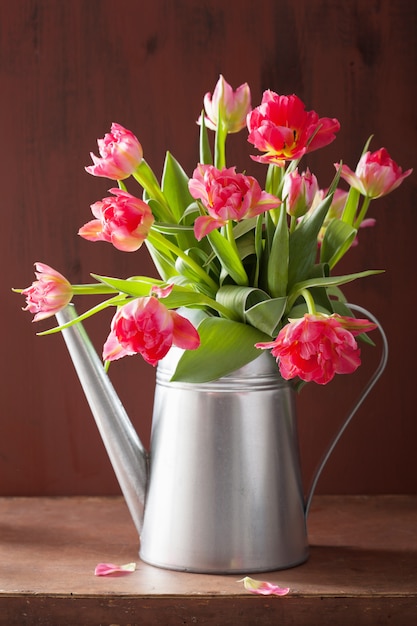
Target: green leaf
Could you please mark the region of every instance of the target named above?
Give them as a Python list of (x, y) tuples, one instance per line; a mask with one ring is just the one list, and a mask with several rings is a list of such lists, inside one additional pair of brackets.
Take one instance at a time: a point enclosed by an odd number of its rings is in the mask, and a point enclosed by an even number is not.
[(323, 277), (314, 277), (301, 282), (294, 285), (292, 290), (288, 297), (289, 303), (289, 308), (291, 308), (303, 289), (310, 289), (314, 287), (333, 287), (348, 283), (358, 279), (381, 273), (385, 270), (367, 270), (360, 272), (346, 275)]
[(258, 286), (260, 278), (263, 247), (263, 218), (260, 214), (257, 219), (255, 231), (255, 245), (256, 261), (256, 265), (253, 280), (254, 286)]
[(127, 279), (121, 279), (91, 274), (95, 279), (118, 290), (120, 292), (135, 297), (148, 296), (153, 285), (163, 283), (159, 280), (146, 277), (138, 277)]
[(193, 291), (184, 287), (175, 285), (174, 288), (167, 297), (163, 298), (162, 303), (169, 309), (177, 309), (181, 307), (198, 306), (205, 306), (207, 303), (207, 298), (202, 294), (196, 291)]
[(171, 222), (173, 217), (168, 203), (161, 189), (158, 181), (153, 171), (143, 158), (139, 165), (133, 173), (133, 176), (138, 183), (143, 187), (144, 191), (143, 195), (145, 200), (152, 199), (156, 201), (157, 210), (154, 214), (161, 221)]
[(236, 284), (241, 285), (248, 285), (248, 278), (244, 269), (240, 258), (236, 250), (224, 236), (218, 230), (212, 230), (207, 236), (208, 239), (223, 268), (229, 274)]
[[(199, 284), (201, 282), (201, 278), (199, 274), (188, 264), (182, 258), (178, 257), (175, 263), (175, 267), (178, 273), (190, 282)], [(188, 251), (186, 254), (188, 255)]]
[(226, 307), (236, 312), (241, 320), (245, 320), (246, 311), (256, 304), (265, 300), (271, 299), (267, 293), (257, 288), (232, 285), (223, 285), (218, 291), (216, 295), (216, 300)]
[(258, 342), (269, 341), (270, 337), (248, 325), (220, 318), (206, 318), (198, 327), (201, 343), (198, 349), (185, 351), (181, 357), (175, 372), (171, 380), (194, 383), (200, 383), (218, 379), (245, 365), (261, 354), (254, 344)]
[(257, 217), (245, 219), (237, 223), (233, 228), (233, 234), (236, 240), (244, 235), (249, 232), (253, 231), (257, 223), (258, 217), (262, 217), (262, 215)]
[(144, 193), (144, 201), (146, 201), (150, 208), (154, 217), (156, 221), (162, 221), (172, 217), (167, 212), (163, 205), (157, 200), (153, 198), (149, 198), (145, 191)]
[(335, 175), (329, 187), (327, 192), (326, 197), (333, 197), (339, 183), (340, 178), (341, 174), (341, 168), (342, 164), (340, 161), (340, 166), (337, 170)]
[[(42, 336), (51, 334), (59, 332), (79, 322), (81, 322), (90, 317), (100, 312), (106, 308), (112, 306), (120, 306), (126, 303), (126, 297), (119, 295), (100, 303), (82, 314), (78, 315), (74, 309), (75, 316), (70, 321), (50, 329), (37, 333), (37, 336)], [(74, 307), (71, 303), (69, 306)]]
[(268, 167), (265, 185), (265, 190), (269, 193), (279, 197), (283, 181), (283, 168), (277, 166), (271, 163)]
[[(187, 207), (194, 202), (188, 188), (188, 183), (189, 179), (181, 166), (171, 154), (167, 152), (165, 160), (162, 181), (162, 190), (169, 204), (175, 222), (179, 223), (182, 219)], [(192, 229), (189, 230), (179, 229), (176, 234), (176, 239), (179, 246), (183, 250), (188, 248), (195, 244), (195, 237)]]
[(285, 207), (283, 203), (280, 208), (280, 212), (278, 221), (272, 242), (268, 262), (267, 278), (268, 282), (268, 290), (272, 297), (283, 297), (287, 294), (288, 274), (289, 252), (289, 235)]
[(177, 275), (177, 271), (175, 267), (175, 261), (169, 252), (162, 251), (155, 246), (151, 244), (147, 239), (145, 243), (157, 271), (161, 278), (165, 281), (167, 281), (171, 278)]
[[(288, 313), (287, 316), (288, 319), (296, 319), (303, 318), (304, 314), (308, 313), (308, 308), (305, 302), (295, 305)], [(319, 305), (316, 305), (316, 312), (329, 315), (332, 311)]]
[(213, 159), (209, 141), (207, 128), (205, 122), (205, 114), (203, 109), (201, 113), (200, 143), (199, 145), (200, 151), (200, 164), (213, 164)]
[(191, 204), (193, 200), (188, 188), (188, 184), (189, 178), (182, 167), (169, 151), (167, 152), (164, 165), (162, 180), (162, 190), (164, 195), (168, 202), (174, 216), (178, 223), (181, 219), (185, 208)]
[(271, 337), (275, 337), (278, 332), (281, 320), (285, 312), (287, 301), (286, 297), (270, 299), (257, 303), (246, 311), (246, 320), (250, 324)]
[(267, 293), (260, 289), (252, 287), (243, 287), (232, 285), (225, 285), (220, 288), (215, 299), (227, 308), (236, 312), (241, 320), (256, 328), (271, 337), (275, 335), (285, 310), (287, 301), (286, 297), (271, 299)]
[(254, 233), (251, 231), (240, 237), (236, 242), (238, 253), (242, 261), (255, 254), (255, 242)]
[(159, 222), (153, 222), (152, 228), (156, 231), (166, 235), (175, 235), (180, 233), (189, 232), (193, 232), (193, 227), (184, 225), (176, 224), (170, 224)]
[(317, 237), (332, 201), (332, 196), (327, 196), (312, 214), (303, 218), (297, 227), (290, 236), (289, 245), (289, 259), (288, 284), (290, 288), (296, 283), (306, 279), (310, 274), (316, 258), (317, 252)]
[(321, 262), (328, 263), (330, 268), (333, 268), (339, 260), (340, 260), (350, 247), (356, 236), (357, 230), (345, 222), (338, 219), (333, 219), (326, 228), (324, 237), (321, 248), (320, 258)]
[(359, 202), (360, 196), (360, 192), (352, 186), (349, 191), (346, 203), (343, 212), (342, 217), (342, 221), (352, 226), (354, 222)]

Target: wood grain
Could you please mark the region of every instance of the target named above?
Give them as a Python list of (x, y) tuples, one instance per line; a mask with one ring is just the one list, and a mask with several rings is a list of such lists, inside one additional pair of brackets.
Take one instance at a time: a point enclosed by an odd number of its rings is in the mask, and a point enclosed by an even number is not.
[[(138, 539), (122, 498), (0, 498), (0, 626), (17, 626), (41, 623), (46, 626), (62, 626), (108, 624), (163, 624), (167, 626), (185, 624), (209, 624), (215, 626), (248, 626), (274, 624), (305, 626), (320, 624), (324, 626), (368, 626), (381, 625), (410, 626), (414, 624), (417, 607), (417, 537), (415, 531), (417, 520), (417, 501), (415, 496), (349, 496), (343, 497), (319, 496), (314, 501), (308, 521), (311, 554), (307, 563), (291, 569), (260, 574), (252, 577), (290, 587), (290, 594), (282, 598), (254, 596), (245, 591), (237, 576), (194, 574), (159, 569), (138, 561)], [(98, 562), (137, 563), (137, 571), (121, 576), (94, 577), (94, 568)]]
[[(0, 426), (0, 493), (5, 495), (108, 494), (120, 492), (59, 335), (40, 338), (34, 333), (47, 327), (47, 322), (32, 326), (20, 296), (11, 293), (11, 287), (25, 287), (33, 281), (33, 263), (38, 260), (50, 264), (74, 282), (87, 282), (91, 272), (124, 277), (154, 271), (144, 249), (140, 254), (121, 254), (107, 244), (90, 244), (76, 235), (79, 227), (91, 218), (89, 205), (108, 194), (109, 181), (93, 178), (84, 171), (98, 138), (116, 121), (135, 131), (143, 145), (146, 159), (160, 175), (165, 150), (169, 148), (191, 174), (197, 159), (197, 119), (205, 92), (212, 90), (221, 72), (234, 87), (247, 80), (257, 105), (264, 89), (298, 94), (309, 108), (341, 120), (342, 129), (335, 143), (311, 156), (307, 162), (325, 188), (333, 176), (333, 163), (341, 159), (354, 168), (367, 137), (374, 132), (373, 149), (384, 146), (404, 168), (415, 167), (416, 125), (416, 46), (417, 6), (414, 0), (279, 0), (242, 0), (238, 3), (215, 0), (156, 0), (147, 3), (134, 0), (21, 0), (0, 3), (0, 116), (2, 147), (2, 215), (1, 242), (3, 343), (0, 376), (2, 387)], [(417, 433), (413, 379), (417, 326), (413, 321), (416, 302), (415, 277), (416, 175), (411, 176), (399, 190), (371, 205), (377, 226), (361, 232), (359, 247), (353, 249), (339, 271), (385, 267), (386, 273), (347, 287), (347, 296), (373, 311), (387, 330), (391, 352), (387, 372), (346, 433), (319, 484), (319, 491), (327, 493), (414, 493), (417, 488), (415, 445)], [(377, 360), (379, 350), (363, 349), (363, 367), (353, 376), (341, 379), (325, 389), (309, 387), (300, 396), (300, 437), (306, 486), (328, 441)], [(154, 370), (139, 359), (127, 359), (112, 366), (110, 374), (145, 443), (149, 438)], [(250, 149), (244, 133), (232, 138), (228, 161), (261, 177), (265, 170), (249, 160)], [(89, 328), (100, 351), (108, 332), (110, 314), (102, 313)], [(77, 304), (84, 311), (93, 301)]]

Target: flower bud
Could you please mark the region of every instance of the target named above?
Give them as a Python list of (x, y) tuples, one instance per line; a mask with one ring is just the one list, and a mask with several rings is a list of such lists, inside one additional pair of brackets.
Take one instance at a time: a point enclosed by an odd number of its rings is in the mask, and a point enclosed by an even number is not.
[[(354, 173), (347, 165), (343, 165), (341, 169), (341, 177), (352, 187), (356, 189), (363, 195), (373, 199), (381, 197), (396, 189), (403, 181), (408, 176), (413, 172), (412, 168), (402, 173), (402, 168), (394, 161), (393, 161), (384, 147), (379, 150), (372, 153), (368, 151), (360, 159)], [(339, 164), (335, 164), (336, 169), (340, 168)]]
[(129, 177), (141, 163), (143, 156), (143, 152), (142, 147), (138, 140), (133, 133), (117, 123), (113, 123), (111, 127), (111, 132), (105, 135), (103, 139), (97, 139), (101, 159), (90, 153), (94, 165), (85, 167), (87, 172), (95, 176), (104, 177), (114, 180), (122, 180)]
[[(234, 133), (239, 131), (246, 126), (246, 118), (251, 109), (251, 96), (250, 89), (247, 83), (243, 84), (234, 91), (229, 83), (226, 82), (221, 74), (213, 93), (207, 93), (204, 98), (205, 118), (205, 124), (209, 129), (216, 130), (218, 125), (219, 115), (224, 128), (230, 133)], [(200, 118), (199, 123), (202, 123)]]
[(64, 276), (49, 266), (43, 263), (37, 262), (35, 265), (37, 271), (35, 273), (37, 280), (33, 282), (31, 286), (23, 290), (22, 293), (26, 298), (27, 305), (24, 309), (36, 314), (33, 321), (38, 321), (52, 316), (62, 309), (71, 301), (73, 293), (71, 285)]
[(306, 173), (298, 174), (298, 168), (291, 172), (286, 174), (284, 179), (283, 190), (283, 198), (286, 199), (286, 209), (288, 214), (296, 218), (302, 217), (312, 206), (315, 196), (319, 189), (317, 179), (313, 173), (312, 175), (307, 167)]

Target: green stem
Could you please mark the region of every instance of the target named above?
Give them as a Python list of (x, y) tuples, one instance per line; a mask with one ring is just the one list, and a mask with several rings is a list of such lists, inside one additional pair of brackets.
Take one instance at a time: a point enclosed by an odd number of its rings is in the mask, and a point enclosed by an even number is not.
[(72, 285), (72, 290), (74, 295), (102, 295), (118, 293), (116, 289), (102, 283), (96, 283), (92, 284)]
[(349, 191), (348, 196), (343, 213), (342, 217), (342, 221), (352, 226), (353, 226), (358, 205), (360, 195), (359, 191), (351, 187)]
[(354, 224), (354, 228), (358, 229), (360, 226), (365, 217), (369, 207), (372, 198), (368, 196), (367, 195), (364, 199), (360, 212)]
[(213, 164), (213, 160), (209, 142), (207, 128), (205, 124), (205, 113), (203, 108), (201, 115), (201, 127), (199, 141), (199, 147), (200, 163), (205, 164)]
[(297, 219), (296, 217), (292, 215), (290, 219), (290, 233), (293, 233), (296, 227), (297, 223)]
[(236, 242), (233, 230), (233, 224), (232, 220), (228, 220), (227, 224), (226, 225), (226, 236), (229, 242), (232, 246), (237, 256), (239, 256)]
[(203, 270), (204, 269), (182, 250), (172, 242), (159, 233), (154, 230), (151, 230), (148, 235), (149, 243), (156, 248), (163, 248), (168, 250), (181, 259), (192, 269), (194, 273), (200, 277), (202, 281), (206, 284), (215, 292), (218, 290), (218, 284)]
[(278, 197), (280, 196), (285, 171), (284, 168), (273, 164), (269, 164), (268, 168), (265, 186), (265, 190), (270, 193)]
[(140, 164), (134, 173), (133, 176), (137, 182), (141, 185), (151, 199), (157, 200), (162, 210), (160, 212), (161, 221), (171, 222), (175, 222), (169, 205), (162, 191), (158, 181), (154, 173), (145, 160), (142, 160)]
[(111, 298), (95, 306), (89, 310), (82, 314), (81, 314), (76, 318), (66, 323), (41, 332), (37, 333), (38, 336), (42, 336), (55, 333), (60, 331), (86, 319), (100, 312), (106, 308), (110, 306), (118, 306), (123, 304), (126, 300), (126, 295), (118, 295), (113, 298)]
[(307, 307), (309, 314), (314, 315), (316, 314), (316, 309), (314, 300), (310, 292), (306, 289), (302, 289), (300, 295), (302, 295), (307, 305)]
[(219, 170), (223, 169), (226, 165), (225, 147), (227, 135), (227, 131), (222, 122), (219, 118), (215, 137), (215, 167)]
[(202, 302), (207, 306), (217, 311), (222, 317), (230, 319), (236, 321), (240, 321), (240, 316), (231, 309), (224, 306), (217, 301), (205, 295), (203, 299), (202, 297)]
[(226, 236), (228, 240), (231, 245), (235, 255), (237, 259), (239, 259), (240, 264), (242, 267), (242, 278), (244, 278), (244, 281), (247, 282), (247, 277), (242, 264), (240, 257), (233, 230), (233, 224), (232, 220), (228, 220), (226, 227)]

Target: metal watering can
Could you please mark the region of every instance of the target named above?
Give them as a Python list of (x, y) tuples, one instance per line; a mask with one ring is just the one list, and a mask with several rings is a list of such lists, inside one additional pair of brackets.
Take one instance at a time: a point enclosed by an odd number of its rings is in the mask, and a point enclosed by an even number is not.
[[(306, 520), (315, 488), (323, 467), (354, 414), (385, 369), (388, 351), (386, 337), (380, 325), (370, 313), (355, 305), (348, 306), (365, 314), (378, 325), (383, 341), (383, 353), (379, 364), (357, 402), (334, 439), (316, 473), (308, 497), (304, 499), (299, 460), (294, 392), (290, 384), (279, 376), (275, 359), (267, 351), (239, 370), (216, 381), (200, 384), (169, 382), (180, 353), (176, 347), (159, 363), (157, 369), (150, 452), (146, 451), (124, 409), (82, 324), (78, 323), (62, 330), (68, 349), (140, 538), (140, 556), (143, 561), (162, 568), (205, 573), (249, 573), (288, 568), (303, 563), (308, 557)], [(78, 317), (72, 304), (56, 315), (60, 326)]]

